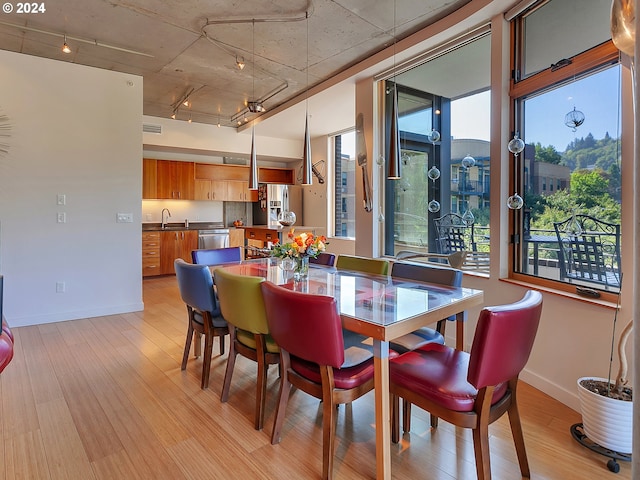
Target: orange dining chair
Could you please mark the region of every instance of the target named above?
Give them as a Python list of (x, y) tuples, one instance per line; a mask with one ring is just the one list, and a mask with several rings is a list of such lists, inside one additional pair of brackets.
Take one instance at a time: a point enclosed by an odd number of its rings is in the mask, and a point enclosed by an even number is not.
[(528, 291), (522, 299), (512, 304), (484, 308), (480, 313), (470, 353), (433, 343), (390, 360), (390, 391), (392, 395), (392, 442), (399, 442), (399, 396), (448, 422), (460, 427), (472, 429), (477, 475), (480, 480), (491, 479), (488, 426), (504, 414), (508, 414), (522, 477), (530, 478), (530, 474), (516, 397), (518, 377), (528, 360), (536, 336), (542, 308), (542, 295), (536, 291)]
[(280, 348), (282, 370), (278, 405), (272, 435), (271, 443), (276, 444), (280, 442), (285, 413), (292, 385), (323, 402), (323, 479), (333, 479), (334, 453), (337, 405), (351, 402), (373, 389), (374, 381), (373, 355), (360, 348), (346, 348), (340, 319), (334, 297), (296, 292), (267, 281), (261, 285), (271, 335)]
[[(205, 339), (205, 347), (203, 357), (203, 367), (201, 381), (201, 388), (206, 389), (209, 383), (211, 361), (214, 337), (219, 337), (220, 356), (224, 354), (224, 337), (229, 333), (227, 323), (221, 315), (219, 306), (214, 293), (212, 276), (208, 266), (190, 264), (181, 259), (176, 259), (174, 263), (178, 285), (181, 297), (187, 308), (188, 316), (188, 328), (181, 369), (185, 371), (193, 338), (197, 335), (196, 340), (197, 342), (203, 334)], [(197, 357), (198, 348), (194, 348)]]
[(340, 254), (337, 259), (335, 265), (336, 269), (341, 270), (347, 270), (365, 273), (381, 275), (387, 275), (389, 271), (389, 263), (387, 260)]
[(257, 362), (258, 366), (257, 379), (255, 417), (254, 423), (255, 429), (259, 430), (263, 428), (268, 367), (273, 364), (279, 364), (280, 360), (279, 348), (269, 334), (262, 292), (260, 285), (265, 280), (261, 277), (235, 274), (222, 268), (218, 268), (213, 271), (218, 292), (218, 296), (222, 313), (230, 326), (231, 345), (228, 357), (221, 397), (221, 402), (226, 402), (229, 397), (229, 392), (237, 354)]

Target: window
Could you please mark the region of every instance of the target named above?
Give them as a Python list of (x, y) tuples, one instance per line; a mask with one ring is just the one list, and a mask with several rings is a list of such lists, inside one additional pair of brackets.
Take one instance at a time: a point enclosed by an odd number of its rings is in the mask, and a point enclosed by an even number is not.
[[(524, 208), (514, 212), (513, 274), (515, 278), (574, 292), (579, 287), (616, 293), (620, 287), (621, 164), (620, 139), (621, 70), (617, 52), (600, 25), (608, 26), (609, 7), (598, 0), (552, 0), (515, 21), (516, 39), (522, 39), (514, 47), (515, 52), (523, 51), (522, 58), (516, 56), (516, 80), (512, 89), (516, 123), (514, 127), (526, 144), (518, 163), (510, 162), (517, 176), (517, 191), (524, 192)], [(559, 31), (553, 23), (566, 16), (567, 7), (575, 15), (585, 16), (586, 22), (565, 22)], [(549, 57), (566, 54), (566, 59)], [(548, 45), (561, 45), (558, 51)]]
[(335, 236), (340, 237), (344, 237), (355, 238), (355, 131), (332, 136), (333, 144), (335, 180), (334, 199), (333, 205), (335, 206), (333, 231)]
[[(464, 267), (488, 273), (489, 241), (490, 169), (489, 146), (490, 104), (490, 36), (485, 34), (440, 56), (386, 81), (387, 138), (390, 138), (389, 130), (392, 95), (397, 87), (401, 167), (401, 179), (385, 181), (385, 229), (384, 254), (395, 255), (401, 251), (409, 251), (429, 259), (428, 253), (452, 254), (439, 237), (445, 234), (443, 219), (464, 217), (464, 249), (469, 251), (468, 257), (483, 258), (479, 261), (470, 262)], [(427, 172), (435, 168), (439, 171), (439, 177), (432, 180)], [(433, 141), (432, 130), (438, 131), (440, 138)]]

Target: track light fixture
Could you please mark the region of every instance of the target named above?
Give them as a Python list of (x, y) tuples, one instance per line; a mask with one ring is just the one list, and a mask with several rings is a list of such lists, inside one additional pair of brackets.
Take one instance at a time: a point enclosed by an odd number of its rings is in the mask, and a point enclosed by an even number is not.
[(266, 111), (261, 101), (251, 101), (247, 103), (247, 107), (250, 113), (261, 113)]
[(246, 65), (243, 57), (240, 57), (236, 56), (236, 65), (239, 70), (243, 70), (244, 69)]
[(62, 49), (62, 53), (63, 51), (66, 55), (67, 54), (71, 53), (71, 49), (68, 45), (67, 42), (67, 38), (65, 34), (64, 39), (64, 43)]

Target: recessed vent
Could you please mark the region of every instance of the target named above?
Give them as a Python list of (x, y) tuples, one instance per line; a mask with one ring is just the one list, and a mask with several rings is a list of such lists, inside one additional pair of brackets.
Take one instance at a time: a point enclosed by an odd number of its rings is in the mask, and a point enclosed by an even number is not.
[(143, 123), (143, 132), (146, 133), (158, 134), (162, 134), (162, 127), (161, 125), (153, 124)]

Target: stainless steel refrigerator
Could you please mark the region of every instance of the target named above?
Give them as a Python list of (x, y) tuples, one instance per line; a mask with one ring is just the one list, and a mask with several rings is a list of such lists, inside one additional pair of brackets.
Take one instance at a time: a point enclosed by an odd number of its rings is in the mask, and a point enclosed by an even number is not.
[(269, 227), (279, 227), (278, 218), (279, 213), (287, 208), (288, 201), (288, 211), (293, 211), (296, 215), (296, 220), (295, 225), (302, 225), (302, 187), (298, 185), (292, 185), (270, 184), (260, 183), (258, 190), (258, 201), (253, 203), (253, 225), (265, 225)]

